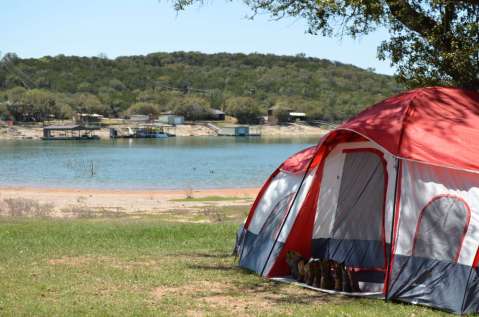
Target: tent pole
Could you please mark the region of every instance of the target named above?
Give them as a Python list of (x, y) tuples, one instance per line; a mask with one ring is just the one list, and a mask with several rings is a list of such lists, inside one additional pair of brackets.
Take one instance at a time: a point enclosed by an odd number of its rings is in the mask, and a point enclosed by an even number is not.
[(261, 272), (261, 276), (263, 276), (265, 270), (270, 258), (273, 251), (275, 247), (280, 235), (292, 209), (301, 190), (304, 182), (308, 174), (313, 161), (316, 156), (317, 152), (315, 152), (308, 164), (306, 169), (305, 174), (304, 174), (297, 191), (290, 205), (282, 223), (280, 229), (279, 229), (275, 239), (272, 247), (269, 253), (262, 270)]
[(396, 203), (399, 184), (400, 174), (399, 176), (400, 166), (401, 162), (400, 162), (399, 158), (396, 158), (396, 162), (395, 166), (396, 172), (395, 187), (394, 192), (393, 209), (391, 221), (390, 240), (390, 250), (389, 255), (387, 261), (387, 266), (385, 286), (386, 286), (385, 295), (385, 302), (388, 302), (390, 276), (391, 264), (393, 251), (394, 227), (394, 221), (396, 213)]

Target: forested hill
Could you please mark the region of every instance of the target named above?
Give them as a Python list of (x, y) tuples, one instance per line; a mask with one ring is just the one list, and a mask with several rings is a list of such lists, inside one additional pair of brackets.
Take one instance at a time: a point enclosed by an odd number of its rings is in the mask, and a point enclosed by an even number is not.
[[(0, 70), (0, 97), (4, 102), (0, 109), (0, 114), (19, 116), (19, 110), (14, 105), (33, 106), (47, 98), (51, 107), (55, 103), (54, 116), (69, 116), (72, 111), (92, 111), (114, 116), (130, 113), (155, 113), (167, 110), (182, 110), (190, 104), (234, 111), (246, 107), (265, 114), (267, 107), (275, 106), (294, 109), (307, 112), (310, 117), (329, 120), (342, 120), (356, 113), (363, 108), (400, 91), (400, 87), (391, 76), (382, 75), (350, 65), (304, 56), (284, 56), (253, 54), (205, 54), (194, 52), (176, 52), (172, 53), (155, 53), (144, 56), (131, 56), (112, 59), (97, 57), (58, 56), (35, 59), (22, 59), (10, 53), (3, 61)], [(18, 87), (30, 86), (29, 92)]]

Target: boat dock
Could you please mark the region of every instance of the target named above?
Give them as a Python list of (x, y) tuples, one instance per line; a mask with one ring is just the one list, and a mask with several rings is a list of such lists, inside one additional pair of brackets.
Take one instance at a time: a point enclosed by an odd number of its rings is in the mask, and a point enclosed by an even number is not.
[(42, 140), (95, 140), (100, 138), (93, 132), (100, 129), (98, 127), (89, 127), (75, 124), (73, 125), (55, 125), (47, 126), (43, 128), (43, 135)]
[(245, 125), (243, 126), (237, 125), (239, 126), (226, 126), (222, 128), (219, 129), (217, 133), (220, 136), (261, 136), (261, 130), (257, 128)]
[(140, 126), (132, 127), (120, 127), (110, 128), (110, 138), (114, 139), (119, 138), (166, 138), (170, 136), (175, 136), (166, 132), (164, 126), (150, 125), (145, 124)]

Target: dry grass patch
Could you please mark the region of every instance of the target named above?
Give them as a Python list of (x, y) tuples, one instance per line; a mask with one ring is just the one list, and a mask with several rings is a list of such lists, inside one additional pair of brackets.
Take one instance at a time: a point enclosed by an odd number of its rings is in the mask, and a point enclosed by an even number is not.
[(49, 217), (54, 210), (54, 204), (45, 204), (31, 199), (21, 198), (7, 198), (0, 202), (0, 215), (12, 217)]
[(124, 217), (129, 215), (122, 210), (124, 209), (119, 207), (113, 208), (105, 208), (103, 207), (95, 208), (83, 205), (75, 205), (67, 207), (61, 209), (61, 217), (80, 218), (111, 218)]
[(271, 313), (276, 311), (281, 305), (294, 303), (302, 305), (319, 304), (340, 304), (349, 300), (339, 296), (332, 296), (328, 294), (320, 293), (294, 286), (274, 283), (267, 281), (259, 284), (253, 285), (246, 283), (238, 283), (211, 281), (195, 281), (190, 283), (179, 286), (161, 286), (152, 290), (151, 295), (155, 301), (167, 301), (170, 299), (178, 297), (186, 297), (192, 299), (192, 303), (197, 309), (193, 312), (202, 315), (206, 314), (210, 311), (219, 311), (227, 315), (233, 314), (250, 315), (254, 315), (258, 313)]
[(74, 267), (78, 267), (91, 265), (102, 266), (125, 270), (129, 270), (139, 268), (146, 268), (159, 267), (165, 263), (170, 263), (174, 261), (171, 257), (166, 257), (160, 261), (153, 259), (125, 260), (113, 257), (105, 256), (64, 256), (60, 258), (50, 259), (46, 262), (50, 265), (62, 265)]

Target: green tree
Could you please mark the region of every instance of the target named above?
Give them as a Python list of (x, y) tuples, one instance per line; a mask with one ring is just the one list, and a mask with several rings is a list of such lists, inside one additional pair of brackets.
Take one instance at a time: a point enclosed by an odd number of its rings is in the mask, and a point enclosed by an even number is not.
[(8, 112), (12, 115), (15, 120), (20, 121), (25, 121), (30, 120), (33, 110), (31, 104), (25, 103), (25, 97), (27, 93), (26, 89), (22, 87), (16, 87), (6, 91), (6, 95), (8, 100), (7, 105)]
[(121, 91), (126, 90), (126, 86), (119, 80), (115, 78), (109, 81), (109, 86), (113, 89), (118, 90), (116, 91)]
[(50, 116), (54, 116), (59, 113), (59, 109), (56, 107), (56, 103), (55, 98), (53, 94), (47, 91), (38, 89), (34, 89), (26, 92), (24, 99), (24, 103), (29, 106), (31, 110), (31, 114), (33, 118), (38, 121), (42, 121), (47, 120)]
[(73, 116), (74, 112), (71, 105), (72, 102), (70, 97), (64, 94), (60, 93), (56, 93), (55, 96), (56, 112), (55, 117), (59, 119), (71, 119)]
[(223, 109), (225, 101), (225, 99), (222, 91), (218, 89), (213, 89), (209, 94), (210, 107), (212, 108), (219, 109)]
[[(430, 85), (452, 85), (479, 90), (479, 0), (343, 0), (339, 1), (321, 0), (244, 0), (252, 9), (254, 14), (267, 12), (274, 18), (281, 18), (287, 16), (306, 18), (310, 33), (331, 36), (360, 36), (381, 28), (389, 30), (390, 38), (382, 43), (378, 49), (378, 58), (383, 59), (390, 58), (391, 64), (397, 67), (397, 78), (408, 86), (412, 87)], [(200, 0), (176, 0), (175, 5), (176, 9), (181, 10)]]
[(109, 106), (102, 103), (98, 97), (92, 94), (86, 93), (79, 93), (72, 96), (71, 104), (72, 104), (74, 110), (78, 112), (85, 113), (95, 113), (105, 115), (109, 114), (111, 110)]
[(226, 100), (226, 112), (230, 115), (236, 117), (239, 123), (244, 124), (256, 124), (259, 122), (259, 118), (263, 113), (257, 103), (255, 99), (250, 97), (233, 97)]
[(200, 120), (204, 120), (209, 118), (210, 114), (210, 110), (208, 102), (205, 98), (187, 96), (189, 97), (177, 98), (172, 104), (173, 107), (176, 114), (184, 116), (186, 120), (193, 120), (191, 121)]
[(24, 96), (26, 92), (26, 89), (22, 87), (16, 87), (6, 91), (6, 95), (9, 102), (12, 103), (22, 103), (23, 101)]
[(152, 103), (143, 102), (139, 102), (132, 105), (127, 110), (128, 114), (136, 114), (147, 115), (158, 116), (160, 112), (158, 106)]
[(82, 92), (86, 93), (93, 92), (92, 85), (88, 82), (82, 82), (77, 85), (77, 90), (78, 92)]
[(0, 103), (0, 120), (6, 120), (10, 119), (11, 115), (7, 107), (7, 104), (5, 103)]

